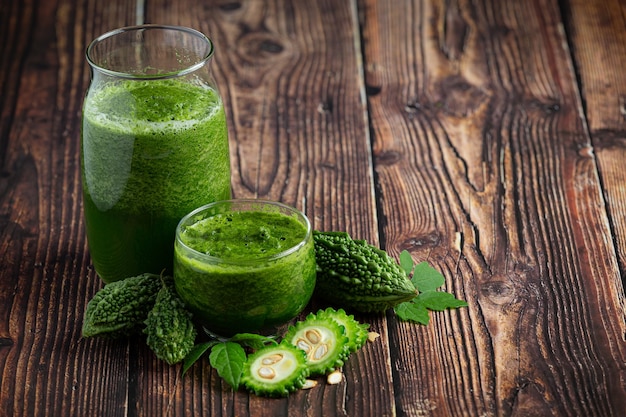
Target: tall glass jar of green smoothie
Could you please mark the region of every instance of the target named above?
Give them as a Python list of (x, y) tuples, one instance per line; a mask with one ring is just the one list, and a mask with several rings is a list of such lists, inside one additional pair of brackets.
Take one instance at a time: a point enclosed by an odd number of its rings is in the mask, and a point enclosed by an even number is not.
[(97, 273), (106, 283), (147, 272), (171, 271), (175, 230), (180, 219), (188, 212), (206, 203), (231, 198), (230, 170), (227, 128), (223, 105), (209, 66), (214, 51), (212, 42), (200, 32), (188, 28), (156, 25), (142, 25), (115, 30), (98, 37), (87, 48), (87, 59), (92, 69), (92, 79), (83, 105), (81, 161), (84, 211), (90, 255)]

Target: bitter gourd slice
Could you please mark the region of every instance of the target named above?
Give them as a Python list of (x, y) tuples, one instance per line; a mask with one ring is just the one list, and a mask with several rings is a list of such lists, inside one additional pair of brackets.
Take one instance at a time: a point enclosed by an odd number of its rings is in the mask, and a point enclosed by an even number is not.
[(268, 345), (258, 350), (249, 356), (244, 365), (241, 383), (250, 391), (259, 396), (278, 397), (286, 396), (291, 392), (303, 387), (309, 372), (304, 351), (288, 343), (283, 343), (276, 345)]
[(348, 344), (349, 348), (349, 352), (353, 353), (360, 349), (368, 340), (368, 334), (369, 324), (361, 323), (356, 320), (353, 315), (349, 315), (342, 309), (336, 310), (330, 307), (326, 309), (318, 311), (316, 315), (319, 318), (328, 318), (333, 320), (344, 327), (345, 333), (349, 340)]
[(341, 367), (349, 355), (349, 340), (345, 333), (344, 327), (331, 318), (327, 317), (318, 317), (311, 312), (304, 320), (290, 326), (283, 340), (288, 342), (305, 352), (309, 369), (312, 376), (322, 375)]

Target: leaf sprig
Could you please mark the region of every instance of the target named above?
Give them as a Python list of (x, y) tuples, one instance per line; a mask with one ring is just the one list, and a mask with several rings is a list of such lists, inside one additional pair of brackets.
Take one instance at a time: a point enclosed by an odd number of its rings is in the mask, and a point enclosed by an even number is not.
[(225, 341), (216, 340), (212, 340), (195, 345), (194, 347), (184, 360), (182, 371), (183, 376), (191, 367), (198, 360), (208, 351), (210, 351), (209, 358), (210, 365), (217, 371), (218, 375), (228, 383), (235, 391), (239, 387), (244, 365), (247, 358), (245, 347), (249, 347), (256, 350), (268, 344), (277, 344), (276, 340), (272, 337), (268, 337), (257, 334), (247, 333), (240, 333)]
[(426, 262), (422, 262), (416, 265), (408, 251), (404, 250), (400, 255), (400, 265), (412, 282), (418, 291), (418, 295), (414, 299), (400, 304), (394, 307), (397, 317), (404, 321), (414, 322), (427, 326), (430, 320), (429, 310), (434, 311), (442, 311), (446, 309), (450, 309), (469, 306), (467, 302), (463, 300), (457, 299), (454, 295), (438, 289), (444, 285), (445, 279), (442, 274)]

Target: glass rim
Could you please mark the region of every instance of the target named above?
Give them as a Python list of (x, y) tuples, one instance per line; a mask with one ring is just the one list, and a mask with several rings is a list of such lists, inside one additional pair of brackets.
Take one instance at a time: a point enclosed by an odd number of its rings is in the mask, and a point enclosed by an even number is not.
[[(220, 200), (199, 207), (190, 212), (181, 219), (178, 224), (175, 231), (175, 243), (181, 245), (184, 250), (188, 251), (201, 260), (215, 263), (246, 266), (251, 265), (256, 265), (261, 263), (280, 259), (298, 251), (311, 239), (312, 231), (311, 223), (307, 216), (303, 212), (296, 208), (280, 202), (265, 199), (245, 198), (240, 198), (236, 199)], [(180, 238), (181, 230), (184, 224), (190, 219), (198, 214), (218, 205), (235, 204), (239, 203), (254, 204), (258, 204), (262, 206), (273, 206), (292, 212), (302, 219), (306, 228), (306, 232), (303, 238), (295, 245), (285, 250), (272, 255), (262, 256), (256, 256), (251, 259), (231, 259), (210, 255), (199, 251), (186, 245)]]
[[(102, 73), (111, 76), (119, 78), (137, 80), (154, 80), (174, 78), (186, 75), (192, 73), (201, 68), (210, 60), (214, 53), (214, 46), (212, 41), (203, 33), (198, 30), (183, 26), (174, 25), (152, 24), (142, 24), (122, 27), (106, 32), (97, 37), (90, 42), (85, 53), (86, 58), (90, 66)], [(207, 53), (194, 64), (176, 71), (163, 74), (153, 75), (142, 75), (108, 69), (98, 64), (92, 59), (91, 54), (94, 47), (104, 41), (120, 34), (142, 30), (153, 30), (155, 29), (182, 32), (195, 36), (206, 42), (209, 48)]]

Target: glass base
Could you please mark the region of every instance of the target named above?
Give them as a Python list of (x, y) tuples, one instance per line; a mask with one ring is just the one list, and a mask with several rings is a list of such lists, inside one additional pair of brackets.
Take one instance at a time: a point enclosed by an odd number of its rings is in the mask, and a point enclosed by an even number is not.
[(201, 326), (202, 329), (205, 335), (209, 337), (210, 340), (216, 340), (220, 342), (225, 342), (229, 340), (232, 336), (223, 336), (216, 333), (210, 330), (203, 326)]
[[(276, 338), (284, 336), (291, 322), (288, 322), (283, 324), (272, 326), (268, 326), (258, 330), (247, 333), (257, 334), (268, 337), (272, 337)], [(212, 340), (216, 340), (220, 342), (225, 342), (230, 340), (234, 335), (225, 336), (215, 332), (211, 330), (204, 326), (200, 326), (207, 337)]]

